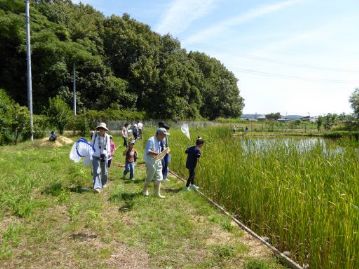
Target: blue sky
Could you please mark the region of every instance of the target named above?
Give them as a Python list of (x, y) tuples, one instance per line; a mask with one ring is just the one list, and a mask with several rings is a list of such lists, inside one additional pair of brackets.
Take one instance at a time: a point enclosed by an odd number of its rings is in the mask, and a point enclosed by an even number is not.
[(160, 0), (156, 1), (140, 0), (125, 1), (113, 0), (82, 0), (81, 2), (90, 4), (106, 15), (127, 13), (137, 20), (150, 25), (153, 30), (161, 34), (169, 33), (180, 40), (183, 47), (189, 50), (200, 51), (218, 59), (237, 76), (241, 96), (245, 98), (244, 113), (262, 113), (279, 112), (283, 115), (289, 114), (316, 115), (328, 113), (352, 113), (348, 99), (355, 88), (359, 88), (359, 0), (201, 0)]

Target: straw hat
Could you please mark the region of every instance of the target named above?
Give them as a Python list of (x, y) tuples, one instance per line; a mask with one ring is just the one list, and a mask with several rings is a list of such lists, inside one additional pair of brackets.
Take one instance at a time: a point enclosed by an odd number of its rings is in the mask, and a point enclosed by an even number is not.
[(97, 130), (100, 128), (105, 129), (107, 131), (109, 131), (106, 125), (106, 123), (102, 122), (96, 127), (96, 131)]

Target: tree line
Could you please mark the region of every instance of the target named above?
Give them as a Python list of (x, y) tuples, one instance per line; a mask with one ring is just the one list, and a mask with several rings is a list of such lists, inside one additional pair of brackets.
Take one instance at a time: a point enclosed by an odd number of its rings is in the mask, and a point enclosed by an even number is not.
[[(188, 52), (183, 48), (178, 40), (169, 35), (160, 35), (152, 31), (148, 25), (139, 22), (127, 15), (106, 17), (89, 5), (74, 4), (69, 0), (39, 0), (31, 3), (32, 66), (33, 82), (33, 101), (35, 113), (42, 114), (50, 106), (49, 98), (59, 98), (72, 107), (73, 94), (72, 89), (74, 66), (76, 71), (77, 93), (77, 106), (80, 113), (89, 110), (102, 110), (110, 108), (116, 110), (141, 111), (151, 118), (182, 119), (194, 119), (198, 118), (213, 119), (220, 117), (239, 117), (245, 102), (239, 93), (236, 77), (218, 60), (200, 52)], [(0, 0), (0, 85), (13, 100), (22, 106), (27, 105), (26, 84), (26, 61), (24, 0)]]

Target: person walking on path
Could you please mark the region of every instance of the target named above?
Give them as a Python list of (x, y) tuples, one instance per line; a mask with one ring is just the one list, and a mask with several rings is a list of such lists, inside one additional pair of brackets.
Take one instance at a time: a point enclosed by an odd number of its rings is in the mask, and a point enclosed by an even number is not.
[[(169, 138), (167, 135), (160, 143), (161, 147), (161, 151), (162, 151), (167, 148), (168, 148), (168, 152), (167, 153), (162, 160), (162, 169), (163, 181), (169, 181), (168, 176), (168, 167), (170, 159)], [(159, 122), (158, 124), (159, 128), (165, 128), (168, 132), (170, 128), (166, 123), (163, 122)]]
[(135, 141), (136, 140), (138, 139), (138, 134), (139, 132), (138, 127), (136, 123), (133, 123), (132, 128), (132, 133)]
[(138, 134), (138, 139), (142, 139), (143, 130), (143, 126), (144, 127), (142, 122), (140, 121), (138, 121), (137, 125), (139, 133)]
[(123, 173), (124, 178), (129, 171), (130, 173), (130, 180), (135, 180), (134, 176), (135, 170), (135, 166), (137, 159), (137, 152), (135, 148), (134, 149), (135, 140), (131, 141), (130, 140), (128, 148), (123, 152), (123, 154), (125, 157), (125, 169)]
[(143, 192), (144, 195), (147, 196), (149, 195), (148, 190), (148, 185), (154, 180), (155, 193), (157, 197), (162, 198), (166, 198), (160, 194), (161, 183), (163, 179), (162, 170), (162, 164), (161, 160), (167, 152), (167, 148), (161, 153), (161, 147), (160, 142), (169, 134), (165, 128), (158, 128), (155, 135), (148, 139), (146, 145), (144, 154), (144, 158), (146, 165), (146, 177)]
[(96, 128), (96, 132), (93, 136), (92, 140), (92, 144), (94, 149), (93, 158), (92, 163), (93, 161), (93, 187), (95, 191), (99, 193), (106, 186), (108, 178), (108, 160), (110, 153), (111, 148), (110, 140), (110, 136), (106, 133), (108, 130), (106, 123), (101, 122)]
[(127, 149), (128, 143), (128, 125), (130, 124), (126, 123), (125, 123), (123, 127), (122, 126), (121, 134), (123, 138), (123, 143), (124, 147), (126, 147)]
[(110, 137), (110, 154), (108, 160), (108, 168), (110, 168), (112, 160), (113, 157), (116, 149), (116, 146), (113, 140), (113, 139), (112, 135), (108, 136)]
[(200, 159), (201, 153), (201, 149), (204, 143), (204, 140), (200, 137), (198, 137), (196, 141), (196, 145), (191, 147), (187, 148), (185, 152), (187, 154), (186, 167), (189, 171), (189, 176), (186, 185), (187, 190), (194, 189), (198, 189), (199, 187), (198, 186), (194, 184), (195, 174), (195, 170), (199, 157)]

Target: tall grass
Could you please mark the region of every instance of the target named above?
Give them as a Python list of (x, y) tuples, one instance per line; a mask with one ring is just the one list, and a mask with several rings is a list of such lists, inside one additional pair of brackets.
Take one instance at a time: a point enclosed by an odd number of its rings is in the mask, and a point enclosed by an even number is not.
[[(333, 151), (324, 143), (316, 143), (310, 147), (298, 146), (298, 142), (292, 139), (268, 141), (262, 146), (254, 141), (238, 138), (232, 138), (230, 129), (214, 128), (190, 130), (195, 136), (201, 134), (206, 141), (196, 177), (197, 181), (207, 195), (214, 199), (236, 215), (259, 234), (270, 238), (273, 244), (282, 250), (289, 250), (295, 260), (303, 264), (309, 264), (311, 268), (325, 268), (350, 269), (359, 268), (359, 151), (354, 147), (346, 147), (340, 151)], [(186, 177), (187, 173), (185, 167), (185, 148), (191, 144), (183, 135), (176, 131), (171, 131), (172, 164), (171, 168)]]

